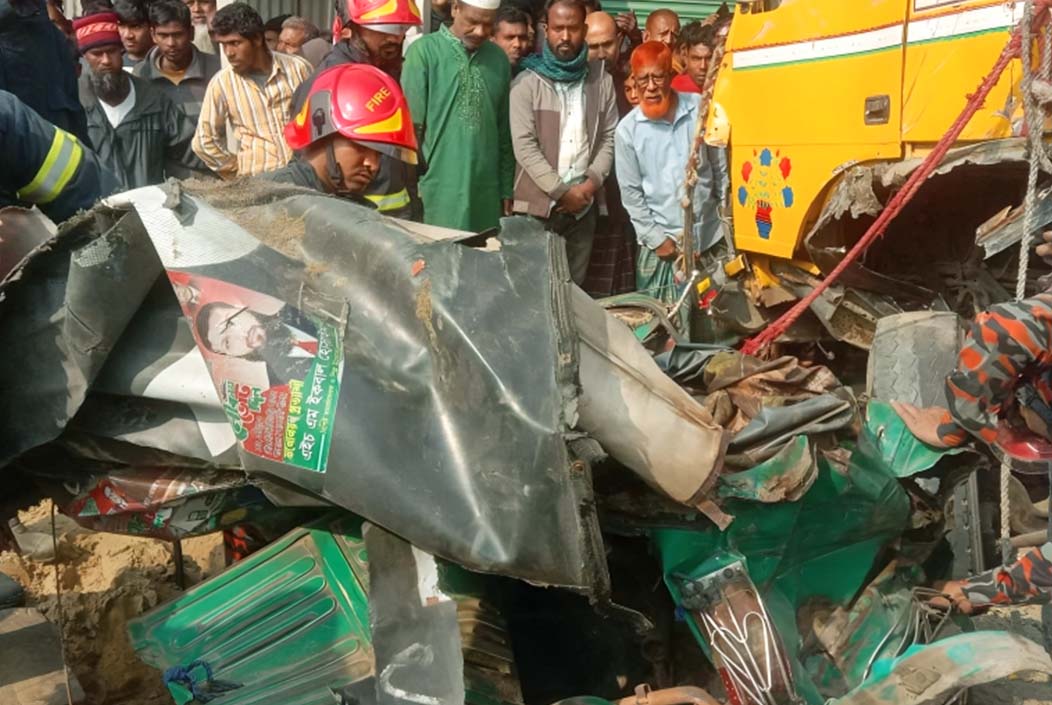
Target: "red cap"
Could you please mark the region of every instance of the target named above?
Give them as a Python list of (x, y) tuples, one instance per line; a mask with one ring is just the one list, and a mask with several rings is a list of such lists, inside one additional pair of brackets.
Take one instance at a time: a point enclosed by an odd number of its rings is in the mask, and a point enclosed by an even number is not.
[(286, 141), (293, 150), (300, 150), (319, 140), (334, 134), (339, 134), (358, 143), (406, 162), (415, 164), (417, 160), (417, 144), (407, 102), (397, 82), (378, 68), (365, 64), (344, 64), (327, 69), (319, 74), (313, 83), (302, 109), (284, 129)]
[(94, 48), (110, 45), (123, 46), (118, 29), (118, 15), (111, 12), (103, 12), (76, 18), (73, 23), (78, 49), (81, 54)]

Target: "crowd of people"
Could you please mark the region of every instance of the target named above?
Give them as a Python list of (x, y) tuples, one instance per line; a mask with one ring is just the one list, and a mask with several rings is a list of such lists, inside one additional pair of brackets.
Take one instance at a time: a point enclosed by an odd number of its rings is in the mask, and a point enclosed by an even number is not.
[[(427, 30), (415, 0), (338, 0), (332, 32), (324, 31), (304, 17), (283, 15), (265, 21), (253, 7), (240, 1), (217, 10), (215, 0), (84, 0), (81, 15), (68, 21), (59, 0), (0, 0), (0, 81), (3, 140), (24, 159), (7, 175), (1, 204), (34, 204), (58, 221), (110, 193), (185, 178), (280, 180), (356, 200), (389, 215), (480, 233), (498, 227), (501, 217), (517, 214), (537, 219), (565, 241), (571, 277), (595, 296), (640, 289), (666, 300), (673, 296), (672, 271), (684, 225), (682, 198), (703, 87), (721, 23), (718, 16), (684, 26), (671, 10), (656, 10), (639, 28), (634, 14), (608, 15), (592, 0), (448, 0), (432, 3)], [(697, 163), (694, 229), (696, 252), (719, 242), (719, 208), (728, 187), (722, 151), (706, 147)]]

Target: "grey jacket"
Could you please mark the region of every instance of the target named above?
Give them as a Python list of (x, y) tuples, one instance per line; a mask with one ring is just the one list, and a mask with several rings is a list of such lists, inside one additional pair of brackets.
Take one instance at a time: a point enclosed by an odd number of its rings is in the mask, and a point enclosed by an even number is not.
[(210, 174), (207, 169), (191, 150), (190, 144), (194, 133), (194, 125), (180, 108), (164, 93), (150, 82), (142, 78), (131, 76), (135, 91), (135, 103), (131, 111), (116, 128), (112, 126), (88, 82), (82, 81), (81, 101), (84, 106), (87, 118), (89, 135), (101, 163), (115, 174), (122, 190), (162, 183), (169, 175), (181, 178), (190, 173)]
[[(560, 116), (562, 107), (560, 98), (551, 81), (530, 70), (526, 70), (513, 80), (510, 95), (510, 126), (516, 162), (513, 211), (544, 218), (550, 215), (552, 201), (557, 201), (571, 186), (564, 183), (557, 172), (561, 135)], [(596, 185), (596, 198), (601, 211), (605, 211), (604, 183), (613, 168), (614, 137), (619, 118), (613, 82), (601, 61), (590, 62), (584, 86), (585, 117), (590, 149), (590, 158), (586, 176)]]

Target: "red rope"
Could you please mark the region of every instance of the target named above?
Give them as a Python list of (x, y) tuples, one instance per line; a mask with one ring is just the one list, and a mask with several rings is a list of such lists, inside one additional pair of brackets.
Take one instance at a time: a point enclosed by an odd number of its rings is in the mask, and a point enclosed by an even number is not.
[[(980, 85), (977, 92), (969, 97), (964, 110), (946, 133), (889, 202), (871, 226), (828, 276), (811, 292), (761, 332), (743, 344), (742, 353), (755, 355), (784, 334), (789, 328), (811, 305), (875, 240), (883, 235), (890, 223), (914, 197), (923, 183), (937, 167), (981, 106), (1010, 62), (1019, 55), (1021, 43), (1021, 27), (1017, 27), (993, 68)], [(1039, 27), (1043, 23), (1049, 8), (1040, 2), (1041, 6), (1034, 17), (1034, 26)]]

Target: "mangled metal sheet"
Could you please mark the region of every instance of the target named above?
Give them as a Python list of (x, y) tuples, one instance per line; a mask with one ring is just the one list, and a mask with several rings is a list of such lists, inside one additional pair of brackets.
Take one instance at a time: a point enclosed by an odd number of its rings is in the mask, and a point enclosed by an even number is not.
[(233, 433), (236, 451), (247, 472), (271, 474), (393, 530), (423, 549), (480, 570), (504, 573), (543, 583), (589, 590), (604, 580), (594, 517), (581, 510), (589, 488), (572, 478), (564, 437), (574, 420), (575, 339), (564, 283), (552, 275), (561, 262), (549, 239), (530, 228), (507, 226), (499, 253), (424, 240), (370, 211), (343, 201), (281, 189), (228, 190), (216, 196), (219, 211), (202, 198), (152, 188), (126, 193), (160, 258)]
[(6, 352), (4, 365), (0, 366), (0, 419), (0, 468), (25, 451), (54, 439), (80, 408), (90, 388), (125, 329), (162, 270), (150, 240), (134, 218), (106, 209), (99, 209), (67, 220), (55, 238), (41, 245), (9, 272), (0, 286), (0, 342)]
[[(857, 220), (865, 216), (875, 216), (882, 211), (889, 194), (902, 186), (910, 175), (922, 162), (922, 157), (898, 161), (853, 166), (842, 174), (830, 193), (815, 224), (804, 238), (804, 245), (813, 261), (827, 274), (842, 259), (848, 247), (830, 235), (830, 226), (837, 221)], [(952, 149), (929, 178), (945, 175), (961, 167), (1017, 164), (1026, 165), (1026, 140), (1016, 138), (980, 142)], [(934, 299), (934, 291), (880, 273), (860, 262), (854, 262), (844, 271), (838, 283), (855, 286), (899, 299), (909, 299), (927, 303)], [(1001, 223), (991, 225), (977, 233), (977, 244), (985, 248), (987, 258), (1018, 242), (1021, 231), (1021, 218), (1008, 218), (1004, 213)], [(1052, 210), (1047, 220), (1041, 220), (1047, 209), (1045, 205), (1040, 208), (1036, 226), (1052, 221)]]
[(606, 573), (588, 475), (569, 453), (566, 442), (584, 432), (600, 441), (609, 453), (668, 497), (701, 507), (721, 465), (724, 433), (696, 401), (664, 375), (627, 329), (571, 285), (562, 248), (531, 219), (507, 219), (499, 241), (464, 243), (472, 235), (404, 225), (351, 203), (281, 185), (247, 182), (190, 193), (193, 183), (130, 191), (65, 224), (54, 239), (38, 248), (7, 277), (0, 335), (12, 350), (27, 350), (1, 372), (8, 388), (3, 462), (55, 442), (89, 467), (132, 473), (158, 467), (247, 471), (253, 482), (273, 477), (292, 490), (282, 502), (297, 506), (327, 502), (355, 512), (432, 553), (480, 570), (593, 592), (605, 591)]
[(678, 501), (692, 506), (700, 502), (716, 480), (727, 442), (722, 428), (713, 421), (711, 414), (661, 370), (646, 350), (636, 342), (633, 332), (575, 287), (572, 296), (573, 313), (580, 338), (580, 367), (581, 395), (579, 407), (580, 425), (614, 457), (641, 476), (651, 486)]

